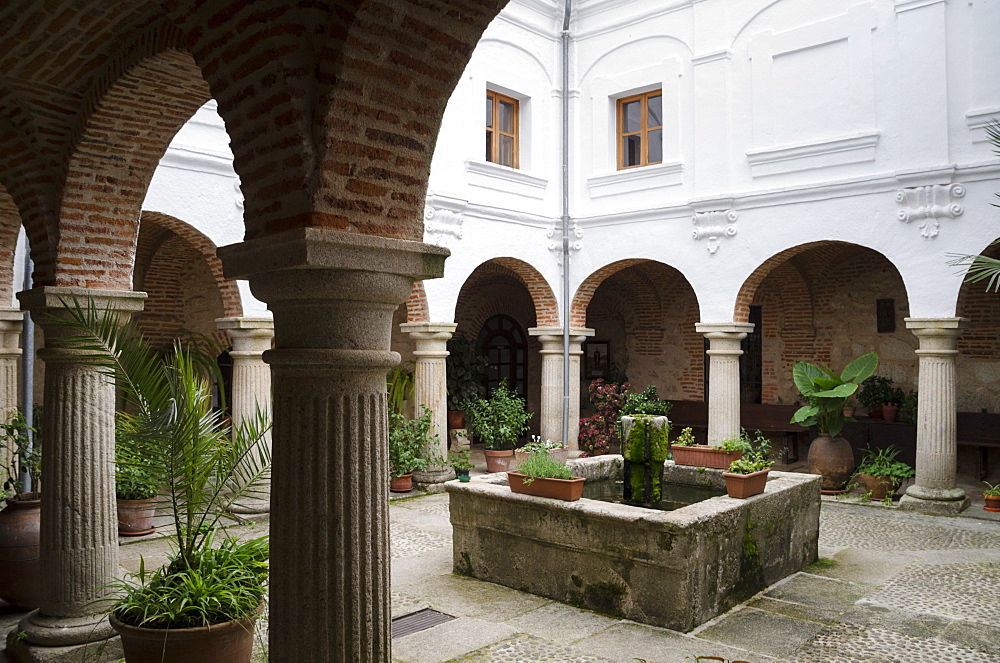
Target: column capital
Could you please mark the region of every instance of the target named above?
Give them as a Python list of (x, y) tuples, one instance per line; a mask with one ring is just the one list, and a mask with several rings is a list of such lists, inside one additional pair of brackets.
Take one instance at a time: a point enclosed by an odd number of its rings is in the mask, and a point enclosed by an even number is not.
[(274, 323), (271, 317), (231, 317), (229, 318), (219, 318), (215, 320), (217, 328), (227, 332), (234, 345), (230, 355), (234, 357), (249, 356), (259, 357), (264, 351), (270, 349), (274, 335)]
[(959, 354), (956, 348), (957, 340), (963, 329), (968, 326), (969, 320), (965, 318), (904, 318), (905, 326), (916, 336), (919, 342), (919, 348), (915, 351), (918, 356), (948, 356)]
[(750, 323), (724, 322), (722, 323), (702, 323), (700, 322), (695, 325), (696, 331), (711, 339), (714, 338), (732, 338), (733, 335), (739, 335), (739, 340), (742, 340), (748, 334), (754, 330), (754, 325)]
[(0, 357), (16, 357), (21, 355), (21, 350), (19, 346), (19, 341), (20, 335), (23, 329), (23, 320), (24, 314), (20, 309), (8, 308), (0, 308)]
[[(538, 337), (542, 345), (541, 354), (556, 353), (562, 353), (563, 335), (563, 329), (559, 327), (536, 327), (527, 329), (529, 336)], [(582, 353), (581, 345), (587, 338), (595, 336), (595, 330), (591, 328), (570, 328), (570, 352), (576, 354)]]
[(78, 352), (59, 349), (58, 339), (75, 333), (70, 328), (55, 324), (53, 317), (66, 317), (65, 306), (74, 302), (86, 307), (91, 301), (97, 311), (102, 313), (110, 309), (114, 309), (121, 314), (120, 324), (126, 323), (132, 313), (142, 311), (147, 294), (143, 292), (134, 291), (51, 286), (42, 286), (16, 293), (22, 310), (30, 312), (33, 321), (42, 328), (46, 336), (46, 346), (41, 352), (47, 353), (46, 361), (55, 360), (56, 354), (69, 356)]
[(408, 322), (399, 325), (400, 330), (405, 333), (416, 339), (427, 338), (440, 338), (446, 341), (452, 337), (457, 327), (457, 323), (423, 322)]
[(237, 316), (235, 317), (217, 318), (215, 321), (218, 329), (237, 333), (244, 332), (250, 333), (258, 331), (265, 331), (273, 335), (274, 323), (272, 317), (257, 317)]

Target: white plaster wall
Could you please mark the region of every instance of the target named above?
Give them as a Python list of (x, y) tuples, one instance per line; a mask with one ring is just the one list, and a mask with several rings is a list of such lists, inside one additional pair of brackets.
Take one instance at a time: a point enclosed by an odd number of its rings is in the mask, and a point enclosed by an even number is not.
[[(1000, 211), (991, 206), (1000, 187), (1000, 163), (985, 140), (982, 123), (1000, 112), (1000, 51), (993, 28), (1000, 24), (1000, 3), (983, 0), (948, 2), (941, 0), (689, 0), (666, 3), (656, 0), (578, 0), (574, 5), (571, 75), (571, 216), (580, 233), (570, 266), (571, 293), (593, 270), (625, 258), (650, 258), (678, 268), (694, 286), (704, 322), (730, 321), (741, 284), (769, 257), (797, 245), (826, 240), (852, 242), (881, 252), (899, 271), (906, 285), (912, 317), (953, 317), (961, 275), (947, 265), (949, 254), (979, 253), (1000, 234)], [(545, 229), (557, 226), (559, 211), (559, 6), (535, 0), (514, 0), (487, 31), (449, 105), (431, 170), (425, 240), (452, 248), (443, 280), (426, 283), (432, 321), (451, 321), (460, 286), (475, 267), (491, 257), (513, 256), (537, 266), (561, 300), (559, 263)], [(470, 186), (467, 162), (483, 159), (482, 98), (487, 82), (530, 101), (530, 157), (525, 175), (547, 182), (544, 198), (530, 197), (513, 185), (506, 191)], [(664, 165), (615, 172), (614, 99), (657, 87), (664, 89)], [(692, 237), (696, 228), (707, 225), (732, 226), (736, 233), (713, 240)], [(900, 214), (922, 217), (928, 200), (937, 206), (936, 220), (901, 221)]]

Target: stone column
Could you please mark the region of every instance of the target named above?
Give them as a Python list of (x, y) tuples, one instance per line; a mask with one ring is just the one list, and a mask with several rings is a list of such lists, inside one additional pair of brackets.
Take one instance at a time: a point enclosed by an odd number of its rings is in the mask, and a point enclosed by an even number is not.
[[(561, 328), (546, 328), (536, 327), (528, 330), (529, 335), (538, 337), (542, 345), (540, 353), (542, 360), (541, 408), (540, 417), (540, 434), (543, 439), (562, 441), (563, 433), (562, 415), (563, 411), (563, 333)], [(580, 411), (580, 359), (583, 353), (582, 344), (586, 338), (594, 335), (594, 329), (583, 328), (570, 330), (570, 348), (569, 427), (568, 431), (569, 439), (565, 441), (570, 450), (579, 450), (578, 442)]]
[[(45, 347), (37, 353), (46, 365), (44, 385), (41, 535), (42, 584), (39, 609), (23, 618), (19, 626), (25, 636), (15, 652), (14, 660), (81, 660), (84, 648), (114, 636), (103, 610), (110, 606), (94, 603), (110, 596), (107, 585), (118, 575), (119, 566), (114, 467), (115, 415), (115, 385), (98, 368), (83, 361), (86, 352), (64, 348), (61, 339), (75, 332), (53, 322), (53, 317), (66, 315), (63, 302), (92, 303), (101, 312), (110, 308), (122, 312), (121, 321), (126, 322), (130, 314), (141, 310), (146, 293), (62, 287), (40, 287), (17, 294), (23, 306), (45, 333)], [(110, 655), (115, 646), (109, 645), (106, 651)]]
[[(432, 419), (431, 433), (438, 435), (438, 452), (447, 461), (448, 449), (446, 359), (448, 355), (447, 342), (452, 336), (457, 327), (456, 323), (422, 323), (402, 323), (399, 328), (415, 341), (414, 399), (417, 415), (421, 413), (420, 405), (426, 406), (433, 414)], [(423, 485), (437, 485), (456, 477), (451, 467), (446, 464), (429, 467), (427, 472), (414, 472), (414, 481)]]
[(393, 312), (408, 298), (414, 280), (441, 277), (447, 250), (415, 242), (355, 234), (320, 228), (298, 228), (219, 249), (227, 278), (247, 278), (255, 297), (267, 303), (274, 316), (276, 347), (263, 355), (272, 368), (274, 425), (271, 512), (270, 658), (277, 661), (388, 663), (391, 658), (390, 629), (386, 373), (400, 358), (389, 350)]
[[(17, 309), (0, 309), (0, 420), (9, 421), (11, 412), (17, 408), (18, 402), (18, 361), (22, 353), (19, 347), (19, 341), (23, 323), (23, 313)], [(4, 468), (9, 467), (10, 454), (4, 449), (0, 449), (0, 467)]]
[[(272, 318), (233, 317), (216, 319), (216, 327), (227, 332), (232, 342), (232, 349), (229, 353), (233, 361), (231, 413), (234, 427), (238, 427), (245, 421), (254, 419), (258, 410), (271, 417), (271, 371), (262, 358), (264, 352), (271, 348), (274, 331), (274, 324)], [(232, 511), (239, 513), (265, 513), (269, 511), (269, 487), (262, 487), (259, 494), (239, 505), (233, 505)], [(262, 442), (270, 449), (272, 433), (268, 432)]]
[(956, 514), (968, 506), (969, 500), (962, 489), (956, 486), (957, 446), (957, 423), (955, 390), (956, 378), (955, 359), (957, 338), (968, 322), (965, 318), (905, 318), (906, 325), (918, 339), (919, 375), (918, 385), (919, 399), (917, 421), (916, 460), (916, 475), (914, 484), (909, 487), (900, 501), (900, 509), (945, 514)]
[(709, 340), (709, 358), (710, 369), (708, 393), (708, 445), (719, 446), (722, 441), (740, 434), (740, 379), (739, 358), (743, 353), (741, 349), (741, 342), (754, 327), (752, 323), (697, 323), (695, 329)]

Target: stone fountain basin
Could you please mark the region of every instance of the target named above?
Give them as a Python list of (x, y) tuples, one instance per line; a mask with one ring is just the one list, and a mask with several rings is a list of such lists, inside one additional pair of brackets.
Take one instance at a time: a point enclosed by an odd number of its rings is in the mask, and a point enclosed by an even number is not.
[[(453, 540), (453, 567), (455, 572), (611, 615), (680, 631), (689, 631), (816, 560), (820, 509), (820, 476), (771, 471), (765, 493), (743, 500), (720, 496), (667, 512), (586, 499), (571, 503), (511, 493), (504, 473), (480, 478), (468, 483), (448, 482)], [(723, 471), (675, 465), (668, 460), (664, 468), (664, 482), (724, 488)], [(621, 477), (622, 456), (602, 456), (569, 462), (574, 474), (590, 480)]]

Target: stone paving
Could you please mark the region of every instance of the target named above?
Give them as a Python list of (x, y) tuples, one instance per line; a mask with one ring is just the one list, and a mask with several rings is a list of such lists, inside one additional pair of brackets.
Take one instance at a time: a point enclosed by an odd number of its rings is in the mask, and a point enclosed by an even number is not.
[[(393, 618), (429, 607), (455, 617), (452, 621), (393, 640), (395, 663), (486, 662), (541, 662), (674, 663), (711, 655), (728, 661), (802, 663), (1000, 663), (1000, 612), (995, 610), (1000, 592), (1000, 522), (969, 517), (948, 518), (905, 513), (879, 505), (858, 505), (824, 498), (821, 520), (820, 562), (772, 586), (731, 611), (687, 634), (656, 628), (579, 609), (503, 587), (452, 574), (448, 494), (418, 495), (391, 501), (390, 524), (392, 542)], [(136, 569), (141, 554), (153, 565), (167, 549), (163, 540), (128, 541), (122, 548), (123, 566)], [(5, 632), (16, 623), (17, 615), (0, 607), (0, 626)], [(265, 524), (241, 528), (243, 536), (260, 535)], [(254, 661), (264, 661), (264, 651), (258, 651)]]

